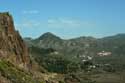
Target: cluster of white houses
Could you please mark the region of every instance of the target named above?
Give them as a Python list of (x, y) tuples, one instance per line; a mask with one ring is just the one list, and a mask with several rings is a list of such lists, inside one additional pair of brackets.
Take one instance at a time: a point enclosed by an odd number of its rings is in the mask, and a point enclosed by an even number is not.
[(99, 56), (109, 56), (113, 53), (109, 52), (103, 51), (96, 54)]

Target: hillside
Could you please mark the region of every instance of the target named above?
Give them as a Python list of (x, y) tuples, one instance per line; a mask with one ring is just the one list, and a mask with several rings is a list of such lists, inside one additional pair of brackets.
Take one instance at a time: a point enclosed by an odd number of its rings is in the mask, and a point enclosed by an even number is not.
[[(124, 67), (125, 60), (124, 62), (125, 55), (124, 57), (125, 47), (125, 36), (124, 34), (120, 34), (113, 36), (103, 38), (85, 37), (85, 36), (66, 40), (59, 37), (49, 32), (44, 34), (38, 38), (34, 39), (30, 38), (30, 41), (29, 39), (25, 39), (29, 47), (30, 51), (30, 53), (39, 64), (40, 65), (50, 72), (61, 73), (68, 75), (66, 74), (75, 74), (75, 75), (80, 81), (80, 83), (84, 82), (86, 83), (90, 82), (95, 83), (100, 83), (100, 80), (102, 80), (101, 82), (111, 83), (118, 82), (121, 80), (121, 77), (125, 78), (123, 73), (123, 77), (121, 73), (118, 77), (117, 73), (119, 73), (124, 72), (125, 66)], [(106, 79), (111, 79), (110, 82), (106, 80), (103, 76), (104, 75), (105, 75), (108, 77), (112, 76), (111, 77)], [(93, 76), (97, 74), (98, 77), (99, 75), (99, 79), (94, 79)], [(84, 80), (83, 78), (85, 77), (89, 80)], [(120, 82), (123, 83), (123, 80)], [(95, 82), (92, 81), (95, 80)], [(89, 76), (88, 74), (89, 72)], [(114, 78), (113, 76), (114, 74)], [(89, 77), (90, 75), (90, 79)]]
[(32, 72), (35, 72), (34, 68), (33, 68), (35, 64), (34, 63), (30, 63), (32, 62), (31, 59), (29, 55), (28, 49), (25, 43), (20, 35), (18, 31), (15, 30), (13, 19), (11, 15), (7, 12), (3, 13), (0, 13), (0, 83), (41, 83), (40, 80), (38, 80)]
[(125, 46), (124, 48), (125, 42), (125, 34), (120, 34), (113, 36), (102, 38), (86, 37), (85, 36), (71, 39), (67, 39), (67, 40), (62, 39), (59, 37), (49, 32), (50, 33), (46, 33), (42, 35), (38, 38), (34, 39), (31, 38), (29, 41), (29, 39), (25, 39), (25, 40), (30, 47), (33, 46), (40, 48), (46, 48), (44, 49), (51, 48), (55, 50), (61, 54), (68, 56), (69, 55), (74, 57), (75, 56), (79, 56), (83, 55), (88, 56), (97, 56), (99, 52), (105, 51), (107, 52), (111, 52), (113, 56), (118, 55), (124, 55), (124, 50)]
[(8, 14), (10, 13), (0, 13), (0, 57), (4, 59), (4, 58), (9, 60), (13, 62), (14, 63), (16, 64), (14, 65), (19, 65), (26, 66), (30, 64), (29, 54), (28, 53), (28, 49), (25, 44), (23, 40), (19, 34), (19, 32), (15, 30), (13, 20), (11, 15)]

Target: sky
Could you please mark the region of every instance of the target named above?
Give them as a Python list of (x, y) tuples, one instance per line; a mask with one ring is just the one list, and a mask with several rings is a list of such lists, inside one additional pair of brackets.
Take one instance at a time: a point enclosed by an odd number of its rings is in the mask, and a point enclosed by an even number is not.
[(125, 0), (0, 0), (0, 12), (5, 12), (7, 11), (13, 16), (15, 27), (20, 33), (23, 37), (29, 37), (36, 38), (47, 32), (51, 32), (63, 38), (72, 38), (82, 36), (91, 36), (99, 38), (102, 37), (113, 35), (121, 33), (125, 33)]

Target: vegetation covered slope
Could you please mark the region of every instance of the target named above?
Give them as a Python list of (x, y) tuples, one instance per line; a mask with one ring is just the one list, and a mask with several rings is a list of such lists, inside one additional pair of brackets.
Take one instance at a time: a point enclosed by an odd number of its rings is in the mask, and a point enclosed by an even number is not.
[(64, 55), (69, 55), (73, 57), (74, 56), (86, 55), (87, 56), (96, 56), (97, 54), (98, 53), (102, 51), (110, 52), (114, 55), (124, 55), (125, 43), (125, 34), (120, 34), (113, 36), (102, 38), (96, 39), (98, 38), (88, 37), (80, 37), (72, 39), (66, 40), (62, 39), (55, 35), (49, 32), (48, 32), (44, 34), (43, 35), (36, 39), (25, 39), (27, 43), (30, 47), (33, 46), (40, 48), (50, 48), (54, 49), (58, 52)]
[[(124, 72), (125, 66), (125, 60), (124, 62), (125, 57), (124, 55), (125, 49), (124, 43), (125, 45), (125, 39), (124, 41), (125, 35), (123, 34), (119, 34), (114, 36), (97, 39), (98, 38), (88, 37), (82, 37), (66, 40), (62, 39), (51, 33), (45, 33), (44, 35), (36, 39), (25, 39), (25, 40), (29, 46), (30, 52), (31, 54), (39, 64), (40, 65), (50, 72), (54, 72), (58, 73), (65, 74), (64, 78), (65, 82), (67, 83), (65, 79), (68, 78), (68, 81), (71, 81), (68, 83), (73, 83), (72, 82), (72, 80), (75, 79), (74, 77), (78, 78), (76, 83), (78, 82), (83, 83), (115, 83), (119, 82), (124, 83), (124, 80), (120, 78), (124, 78), (124, 74), (121, 74)], [(107, 76), (107, 81), (103, 75)]]
[[(114, 68), (118, 68), (122, 67), (123, 68), (125, 64), (124, 65), (125, 49), (125, 34), (120, 34), (113, 36), (102, 38), (96, 39), (98, 38), (88, 37), (82, 37), (66, 40), (62, 39), (55, 35), (49, 32), (44, 34), (38, 38), (36, 39), (32, 39), (28, 40), (25, 39), (29, 46), (29, 49), (30, 47), (32, 53), (31, 54), (36, 56), (39, 55), (39, 57), (46, 57), (43, 55), (46, 55), (48, 57), (47, 55), (49, 54), (57, 56), (62, 56), (64, 58), (69, 59), (74, 61), (81, 62), (90, 59), (95, 63), (100, 64), (98, 63), (107, 64), (111, 64), (117, 67)], [(51, 49), (51, 51), (49, 51), (49, 50)], [(116, 66), (120, 65), (119, 66), (119, 67)], [(48, 49), (46, 50), (44, 49)], [(106, 54), (108, 55), (105, 55)]]
[[(30, 73), (22, 69), (20, 69), (17, 67), (13, 65), (13, 64), (8, 61), (0, 59), (0, 77), (3, 77), (10, 81), (9, 83), (41, 83), (43, 83), (33, 78), (33, 74)], [(0, 79), (0, 83), (7, 83), (9, 82), (2, 82), (3, 80), (4, 79)]]

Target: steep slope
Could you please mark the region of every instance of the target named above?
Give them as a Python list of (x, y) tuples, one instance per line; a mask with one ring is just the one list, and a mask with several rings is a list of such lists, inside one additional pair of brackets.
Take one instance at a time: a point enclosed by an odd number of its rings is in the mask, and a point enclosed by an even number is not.
[(22, 67), (20, 66), (24, 67), (28, 66), (30, 63), (29, 55), (28, 53), (28, 49), (25, 44), (23, 40), (19, 34), (19, 32), (15, 30), (13, 21), (12, 16), (8, 13), (0, 13), (0, 58), (2, 58), (6, 59), (10, 61), (16, 65), (20, 65), (18, 66)]
[(42, 83), (37, 79), (33, 77), (37, 76), (30, 72), (36, 72), (32, 70), (32, 66), (33, 64), (31, 62), (30, 55), (29, 57), (28, 49), (20, 35), (19, 32), (15, 30), (13, 20), (11, 15), (7, 12), (3, 13), (0, 13), (0, 83)]

